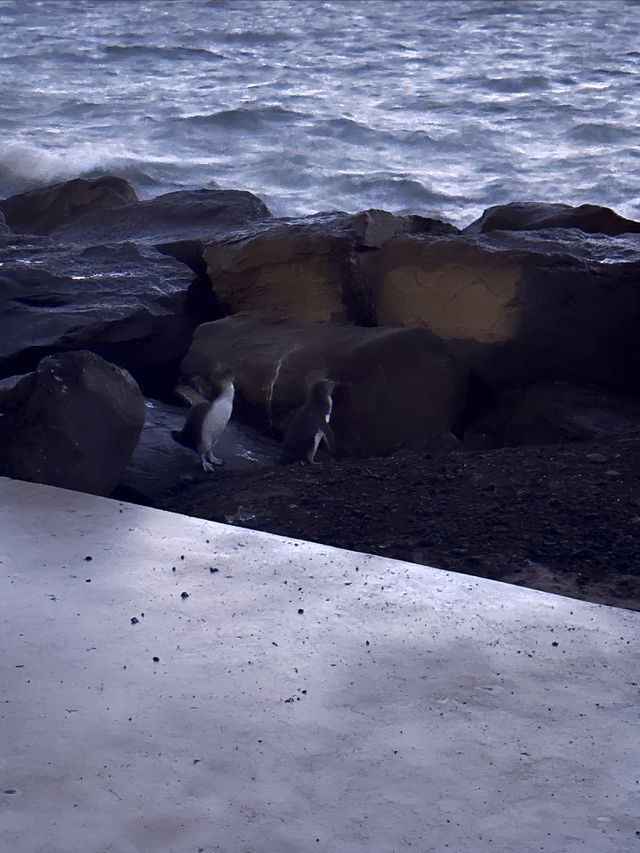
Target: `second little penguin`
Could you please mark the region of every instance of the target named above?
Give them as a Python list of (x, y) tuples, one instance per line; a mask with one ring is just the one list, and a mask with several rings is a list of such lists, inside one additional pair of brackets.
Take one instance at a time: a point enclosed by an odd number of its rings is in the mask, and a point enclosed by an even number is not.
[(303, 465), (305, 461), (315, 465), (315, 456), (321, 442), (324, 441), (328, 450), (332, 453), (335, 445), (332, 429), (329, 424), (333, 406), (332, 393), (336, 384), (326, 378), (313, 383), (310, 387), (305, 402), (295, 415), (285, 432), (280, 460), (280, 464), (288, 464), (297, 461)]

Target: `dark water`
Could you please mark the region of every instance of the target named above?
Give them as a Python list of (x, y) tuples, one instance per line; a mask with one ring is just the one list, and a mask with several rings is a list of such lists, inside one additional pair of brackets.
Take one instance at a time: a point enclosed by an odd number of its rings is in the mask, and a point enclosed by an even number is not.
[(638, 121), (640, 40), (640, 3), (555, 0), (426, 2), (422, 0), (282, 0), (211, 2), (112, 2), (10, 0), (0, 3), (0, 195), (74, 176), (113, 173), (129, 178), (143, 197), (187, 187), (243, 188), (259, 194), (277, 214), (297, 214), (331, 209), (356, 210), (372, 206), (437, 215), (464, 225), (490, 205), (515, 199), (606, 203), (629, 217), (640, 218), (640, 134)]

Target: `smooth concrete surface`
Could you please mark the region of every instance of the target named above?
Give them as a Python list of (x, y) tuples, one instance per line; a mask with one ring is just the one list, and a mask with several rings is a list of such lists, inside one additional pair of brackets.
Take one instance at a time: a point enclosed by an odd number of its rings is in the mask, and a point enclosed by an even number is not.
[(0, 677), (0, 850), (4, 853), (194, 853), (206, 851), (385, 853), (392, 851), (590, 851), (640, 851), (639, 613), (604, 607), (456, 574), (277, 537), (57, 489), (0, 479), (1, 672)]

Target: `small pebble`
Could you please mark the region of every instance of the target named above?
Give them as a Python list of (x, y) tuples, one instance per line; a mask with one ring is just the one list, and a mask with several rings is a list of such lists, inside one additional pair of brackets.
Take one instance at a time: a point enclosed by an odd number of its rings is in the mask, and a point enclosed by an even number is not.
[(219, 572), (219, 569), (214, 567), (210, 567), (209, 569), (210, 573), (215, 573)]
[(137, 617), (132, 617), (130, 621), (131, 621), (131, 624), (137, 624), (139, 621)]
[(189, 593), (187, 592), (182, 592), (181, 594), (181, 598), (184, 599), (188, 598), (189, 597)]
[(304, 609), (303, 608), (299, 608), (297, 612), (300, 616), (301, 615), (304, 613)]
[(153, 658), (153, 662), (155, 663), (159, 662), (160, 658), (158, 656), (154, 656)]

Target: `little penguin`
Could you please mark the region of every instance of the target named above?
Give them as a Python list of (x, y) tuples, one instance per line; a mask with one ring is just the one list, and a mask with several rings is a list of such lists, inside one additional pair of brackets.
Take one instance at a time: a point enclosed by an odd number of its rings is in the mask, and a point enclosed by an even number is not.
[(192, 405), (182, 431), (172, 430), (172, 436), (176, 442), (197, 452), (200, 456), (202, 467), (206, 473), (214, 470), (213, 465), (222, 465), (223, 461), (212, 453), (231, 417), (235, 392), (233, 377), (230, 371), (225, 371), (217, 381), (217, 392), (201, 377), (195, 376), (191, 381), (191, 388), (184, 386), (178, 386), (175, 391)]
[(333, 452), (335, 443), (332, 429), (329, 424), (333, 406), (332, 393), (336, 384), (326, 378), (313, 383), (310, 387), (305, 402), (292, 419), (284, 435), (280, 464), (287, 464), (297, 461), (302, 465), (306, 461), (310, 464), (315, 464), (315, 455), (322, 440), (329, 451)]

